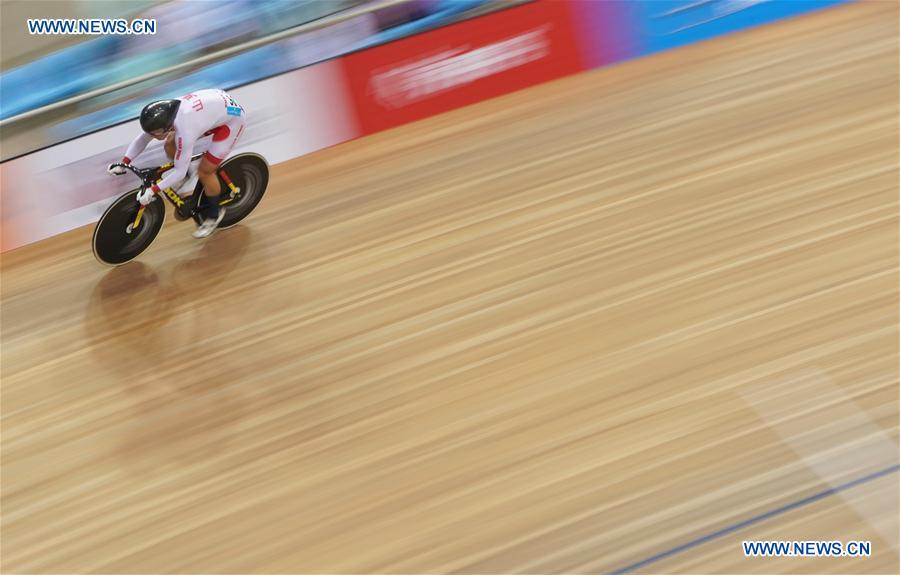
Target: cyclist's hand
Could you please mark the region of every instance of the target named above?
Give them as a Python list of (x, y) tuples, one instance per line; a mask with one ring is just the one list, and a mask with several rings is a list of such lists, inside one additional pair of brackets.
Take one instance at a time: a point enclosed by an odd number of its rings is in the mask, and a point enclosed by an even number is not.
[(145, 206), (155, 199), (155, 193), (152, 188), (148, 188), (138, 193), (137, 198), (138, 201), (141, 205)]
[(124, 175), (127, 170), (123, 166), (114, 164), (110, 164), (107, 169), (108, 173), (115, 176)]

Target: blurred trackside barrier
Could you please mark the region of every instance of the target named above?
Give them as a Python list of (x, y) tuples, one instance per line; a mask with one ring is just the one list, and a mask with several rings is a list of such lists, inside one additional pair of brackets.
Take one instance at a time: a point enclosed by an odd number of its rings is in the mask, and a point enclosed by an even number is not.
[[(535, 0), (257, 82), (231, 91), (248, 112), (249, 126), (235, 152), (255, 150), (275, 164), (342, 142), (572, 74), (850, 1), (838, 0)], [(135, 120), (2, 163), (0, 175), (0, 247), (4, 252), (96, 221), (110, 202), (134, 183), (105, 175), (106, 164), (117, 159), (139, 128)], [(139, 159), (141, 165), (163, 160), (158, 145)]]
[(342, 57), (363, 136), (399, 125), (578, 72), (636, 58), (848, 1), (844, 0), (541, 0)]

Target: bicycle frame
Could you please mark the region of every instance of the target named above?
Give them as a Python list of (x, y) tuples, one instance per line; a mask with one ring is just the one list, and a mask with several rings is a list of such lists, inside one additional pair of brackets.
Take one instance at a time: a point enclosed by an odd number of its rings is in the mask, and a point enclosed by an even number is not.
[[(135, 168), (129, 164), (118, 163), (113, 165), (123, 167), (142, 179), (141, 192), (161, 181), (160, 175), (174, 167), (174, 162), (169, 162), (156, 168), (142, 169)], [(228, 199), (221, 201), (219, 205), (225, 205), (232, 202), (240, 191), (223, 168), (219, 168), (217, 172), (229, 189), (231, 193)], [(173, 206), (176, 210), (183, 207), (185, 202), (175, 191), (169, 188), (162, 190), (164, 196)], [(141, 205), (135, 217), (132, 227), (137, 228), (143, 216), (145, 206)], [(203, 153), (192, 155), (190, 164), (203, 157)]]

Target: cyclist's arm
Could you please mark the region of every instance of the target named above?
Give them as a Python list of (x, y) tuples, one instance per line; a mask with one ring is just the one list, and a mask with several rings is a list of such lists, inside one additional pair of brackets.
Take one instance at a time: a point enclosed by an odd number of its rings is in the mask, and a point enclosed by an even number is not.
[(183, 136), (176, 132), (175, 140), (176, 154), (173, 168), (167, 172), (161, 182), (157, 185), (153, 185), (153, 191), (158, 192), (163, 189), (172, 187), (180, 182), (187, 174), (190, 165), (193, 148), (197, 138), (190, 134)]
[(146, 147), (152, 139), (151, 135), (143, 132), (138, 135), (128, 147), (124, 157), (122, 163), (129, 164), (139, 155), (144, 151)]

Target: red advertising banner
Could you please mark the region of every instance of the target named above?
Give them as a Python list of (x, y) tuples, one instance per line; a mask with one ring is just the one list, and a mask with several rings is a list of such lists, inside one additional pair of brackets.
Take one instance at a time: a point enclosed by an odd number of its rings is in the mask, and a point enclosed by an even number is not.
[(355, 53), (342, 58), (363, 133), (368, 134), (410, 122), (578, 72), (584, 69), (571, 23), (568, 2), (539, 0)]

